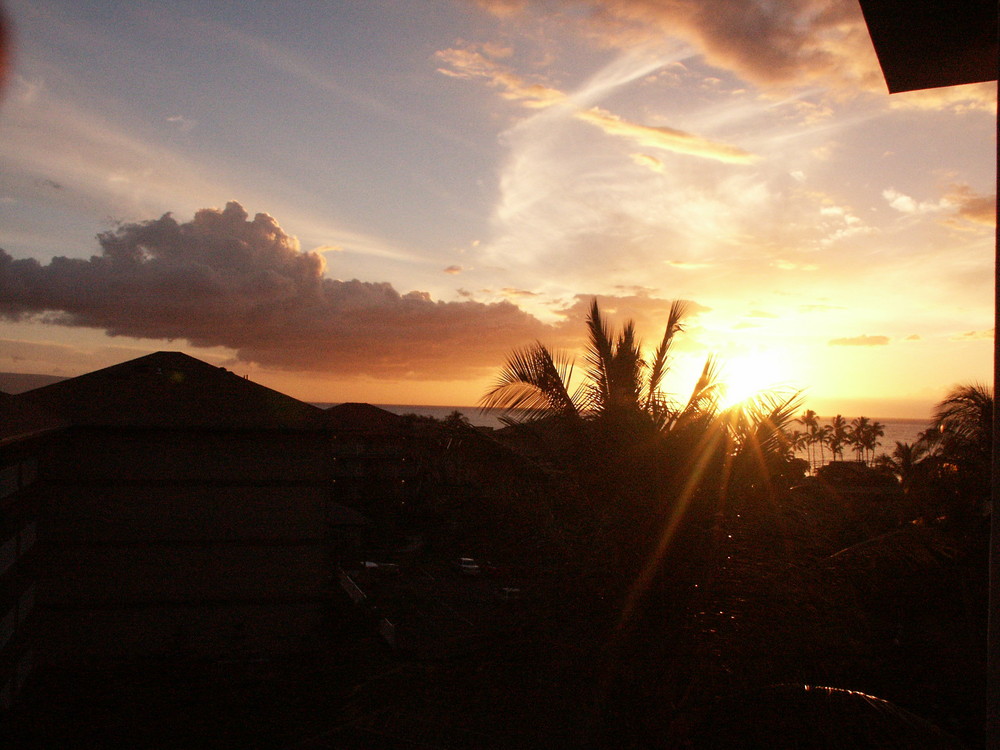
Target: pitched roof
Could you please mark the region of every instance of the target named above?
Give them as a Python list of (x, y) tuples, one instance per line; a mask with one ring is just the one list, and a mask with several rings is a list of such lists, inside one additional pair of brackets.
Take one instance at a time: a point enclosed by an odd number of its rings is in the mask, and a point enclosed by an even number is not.
[(338, 430), (365, 432), (395, 432), (403, 429), (405, 421), (403, 417), (367, 403), (342, 403), (325, 410), (326, 422), (328, 426)]
[(30, 391), (20, 396), (76, 425), (131, 427), (250, 429), (297, 429), (322, 427), (322, 410), (180, 352), (158, 352)]
[(58, 429), (64, 426), (64, 422), (36, 405), (31, 403), (20, 397), (0, 392), (0, 446), (6, 445), (38, 436)]

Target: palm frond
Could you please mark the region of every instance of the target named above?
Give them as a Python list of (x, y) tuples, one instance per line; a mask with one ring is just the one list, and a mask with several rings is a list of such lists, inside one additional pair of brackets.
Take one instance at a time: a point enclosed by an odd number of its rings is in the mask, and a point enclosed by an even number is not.
[(560, 352), (552, 353), (540, 342), (535, 345), (516, 350), (509, 356), (494, 385), (479, 401), (480, 411), (499, 410), (509, 418), (516, 412), (515, 421), (532, 421), (554, 415), (579, 417), (579, 408), (567, 390), (572, 376), (573, 364), (571, 359)]
[(962, 440), (974, 442), (992, 433), (993, 390), (980, 382), (955, 387), (936, 407), (933, 422), (935, 428), (944, 433), (948, 433)]
[(649, 366), (649, 374), (646, 385), (646, 410), (651, 410), (659, 392), (662, 381), (669, 368), (669, 354), (674, 336), (683, 329), (682, 322), (685, 316), (687, 307), (684, 302), (677, 300), (672, 303), (663, 337), (653, 356)]
[(587, 374), (590, 384), (590, 397), (591, 407), (600, 407), (610, 402), (611, 396), (611, 368), (614, 357), (613, 334), (607, 322), (602, 316), (596, 297), (591, 302), (590, 312), (586, 321), (589, 335), (586, 359), (588, 366)]
[(685, 412), (692, 411), (711, 414), (717, 411), (719, 398), (721, 397), (724, 385), (720, 379), (720, 368), (718, 360), (711, 355), (706, 358), (702, 371), (684, 408)]
[(614, 347), (608, 375), (608, 387), (611, 407), (617, 409), (625, 409), (637, 412), (641, 411), (640, 394), (642, 377), (646, 364), (642, 357), (640, 340), (636, 336), (634, 322), (630, 320), (625, 323)]
[(743, 433), (740, 437), (743, 445), (753, 444), (753, 450), (763, 456), (768, 455), (772, 456), (783, 455), (791, 449), (790, 426), (795, 420), (794, 414), (802, 406), (803, 391), (798, 390), (791, 393), (769, 391), (759, 394), (737, 406), (742, 418), (742, 427)]

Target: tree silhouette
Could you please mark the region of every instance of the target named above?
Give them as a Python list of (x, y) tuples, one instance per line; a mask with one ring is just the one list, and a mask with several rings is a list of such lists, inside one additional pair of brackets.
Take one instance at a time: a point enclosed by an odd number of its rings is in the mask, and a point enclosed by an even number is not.
[[(792, 459), (790, 442), (785, 430), (791, 420), (792, 408), (799, 403), (799, 395), (761, 394), (725, 411), (718, 405), (722, 390), (715, 357), (707, 357), (698, 379), (685, 402), (675, 400), (664, 391), (661, 384), (670, 371), (672, 346), (683, 327), (685, 308), (681, 302), (672, 303), (664, 333), (655, 351), (646, 358), (631, 320), (616, 332), (604, 317), (595, 298), (591, 304), (586, 323), (588, 334), (584, 373), (578, 384), (573, 381), (575, 362), (564, 353), (553, 353), (541, 342), (512, 352), (491, 389), (479, 400), (482, 411), (499, 410), (506, 425), (560, 423), (562, 432), (548, 442), (558, 450), (576, 452), (581, 470), (620, 478), (623, 488), (641, 481), (640, 474), (648, 474), (647, 490), (654, 485), (656, 493), (685, 473), (691, 473), (690, 487), (710, 479), (724, 488), (736, 481), (756, 483)], [(581, 440), (589, 454), (580, 460)], [(576, 436), (575, 442), (566, 438), (567, 431)]]
[(958, 503), (955, 508), (963, 513), (977, 512), (989, 501), (992, 445), (992, 417), (994, 402), (993, 390), (979, 382), (954, 387), (937, 406), (928, 436), (933, 435), (934, 458), (939, 463), (938, 480), (944, 480), (951, 488)]
[(892, 454), (888, 459), (888, 466), (899, 479), (904, 493), (909, 494), (920, 473), (920, 464), (930, 453), (931, 448), (926, 441), (918, 439), (914, 444), (897, 441)]
[(941, 452), (959, 460), (988, 461), (992, 450), (992, 416), (994, 405), (992, 389), (980, 383), (974, 383), (954, 387), (936, 407), (931, 429), (939, 434)]
[(796, 421), (805, 428), (805, 433), (804, 442), (807, 453), (807, 459), (811, 470), (815, 469), (814, 452), (813, 447), (815, 444), (814, 436), (818, 427), (818, 417), (815, 411), (808, 409)]
[(849, 424), (845, 418), (838, 413), (831, 421), (826, 439), (834, 460), (843, 460), (843, 447), (848, 444), (849, 434)]
[(635, 428), (648, 427), (660, 431), (668, 431), (687, 421), (717, 412), (721, 386), (715, 359), (709, 356), (687, 402), (679, 404), (662, 391), (661, 385), (670, 368), (670, 353), (675, 337), (681, 330), (686, 307), (680, 301), (672, 303), (663, 337), (650, 359), (645, 359), (632, 321), (627, 321), (620, 332), (616, 334), (601, 313), (598, 303), (594, 298), (586, 322), (589, 336), (585, 356), (587, 367), (583, 382), (573, 388), (574, 361), (562, 352), (553, 353), (541, 342), (511, 353), (494, 385), (480, 401), (481, 410), (500, 410), (502, 420), (509, 424), (535, 421), (556, 416), (575, 421), (588, 420), (609, 422)]
[(867, 436), (871, 423), (868, 417), (860, 416), (852, 420), (848, 436), (848, 442), (854, 450), (857, 462), (864, 462)]

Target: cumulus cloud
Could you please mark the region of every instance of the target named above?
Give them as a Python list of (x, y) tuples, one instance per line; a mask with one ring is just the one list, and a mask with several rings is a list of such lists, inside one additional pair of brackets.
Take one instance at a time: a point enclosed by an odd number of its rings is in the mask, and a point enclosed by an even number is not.
[(885, 346), (890, 343), (890, 339), (885, 336), (876, 336), (862, 335), (854, 337), (832, 339), (827, 343), (831, 346)]
[(892, 208), (904, 214), (929, 214), (944, 211), (952, 206), (948, 198), (937, 202), (920, 201), (893, 188), (888, 188), (881, 193)]
[(920, 201), (893, 188), (883, 190), (882, 195), (893, 209), (908, 216), (940, 214), (942, 224), (958, 229), (971, 229), (973, 225), (994, 227), (996, 195), (980, 195), (966, 184), (957, 184), (951, 186), (942, 198), (936, 201)]
[(167, 214), (156, 220), (126, 224), (97, 236), (102, 253), (87, 260), (57, 257), (45, 266), (32, 259), (16, 260), (0, 249), (0, 317), (8, 320), (41, 319), (52, 324), (103, 329), (108, 335), (186, 341), (196, 346), (223, 346), (236, 350), (242, 360), (272, 367), (380, 377), (471, 377), (497, 365), (511, 348), (552, 332), (547, 327), (509, 302), (436, 302), (423, 292), (398, 293), (389, 283), (335, 280), (325, 276), (325, 260), (316, 252), (302, 252), (296, 239), (286, 234), (272, 217), (259, 212), (252, 220), (239, 203), (229, 202), (224, 210), (202, 209), (184, 224)]
[(444, 273), (452, 275), (457, 275), (461, 273), (465, 270), (462, 266), (458, 265), (451, 265), (443, 269)]

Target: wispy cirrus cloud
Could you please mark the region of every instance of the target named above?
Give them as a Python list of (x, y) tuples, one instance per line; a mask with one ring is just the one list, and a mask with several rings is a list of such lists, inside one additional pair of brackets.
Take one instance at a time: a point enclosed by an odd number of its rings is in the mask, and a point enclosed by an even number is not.
[(486, 81), (488, 85), (499, 90), (502, 97), (520, 104), (525, 107), (535, 109), (548, 107), (565, 101), (566, 95), (561, 91), (539, 82), (533, 82), (516, 74), (510, 69), (497, 63), (482, 53), (473, 48), (452, 48), (436, 52), (435, 57), (449, 67), (439, 67), (438, 72), (447, 76), (469, 80), (478, 79)]
[(677, 129), (660, 126), (646, 126), (627, 121), (599, 107), (595, 107), (575, 113), (577, 118), (596, 126), (609, 135), (623, 138), (631, 141), (640, 146), (716, 160), (728, 163), (743, 164), (751, 163), (756, 160), (756, 156), (741, 148), (691, 134)]
[[(196, 211), (200, 202), (239, 192), (255, 194), (254, 188), (236, 190), (241, 178), (219, 165), (206, 160), (196, 161), (177, 149), (137, 133), (125, 126), (50, 89), (43, 81), (31, 81), (15, 76), (3, 105), (7, 127), (0, 142), (0, 158), (9, 169), (32, 177), (35, 184), (45, 189), (46, 195), (38, 194), (36, 204), (52, 215), (73, 212), (92, 216), (94, 221), (108, 225), (107, 206), (114, 206), (115, 216), (128, 220), (161, 212), (166, 205), (181, 211)], [(277, 208), (308, 236), (322, 238), (321, 252), (333, 249), (376, 257), (411, 260), (403, 251), (378, 237), (349, 229), (328, 217), (305, 211), (291, 199)], [(32, 236), (30, 227), (18, 228), (8, 221), (4, 238), (41, 254), (54, 249)], [(88, 226), (85, 237), (92, 236), (93, 229)], [(189, 121), (182, 118), (177, 122), (183, 127)]]
[[(569, 94), (545, 84), (527, 80), (475, 50), (454, 48), (437, 52), (436, 57), (449, 66), (437, 69), (443, 74), (464, 79), (481, 79), (500, 91), (503, 98), (516, 102), (529, 109), (543, 109), (558, 105), (571, 106), (573, 117), (594, 126), (606, 134), (632, 142), (636, 147), (649, 148), (732, 163), (752, 163), (757, 157), (742, 148), (700, 136), (671, 127), (647, 125), (632, 122), (598, 106), (582, 107), (576, 103), (594, 98), (595, 90), (615, 88), (623, 72), (615, 67), (618, 75), (610, 75), (606, 70), (583, 90)], [(644, 156), (634, 160), (656, 170), (660, 163), (654, 157)], [(621, 80), (629, 80), (637, 75), (632, 68)], [(647, 63), (643, 67), (656, 67)]]

